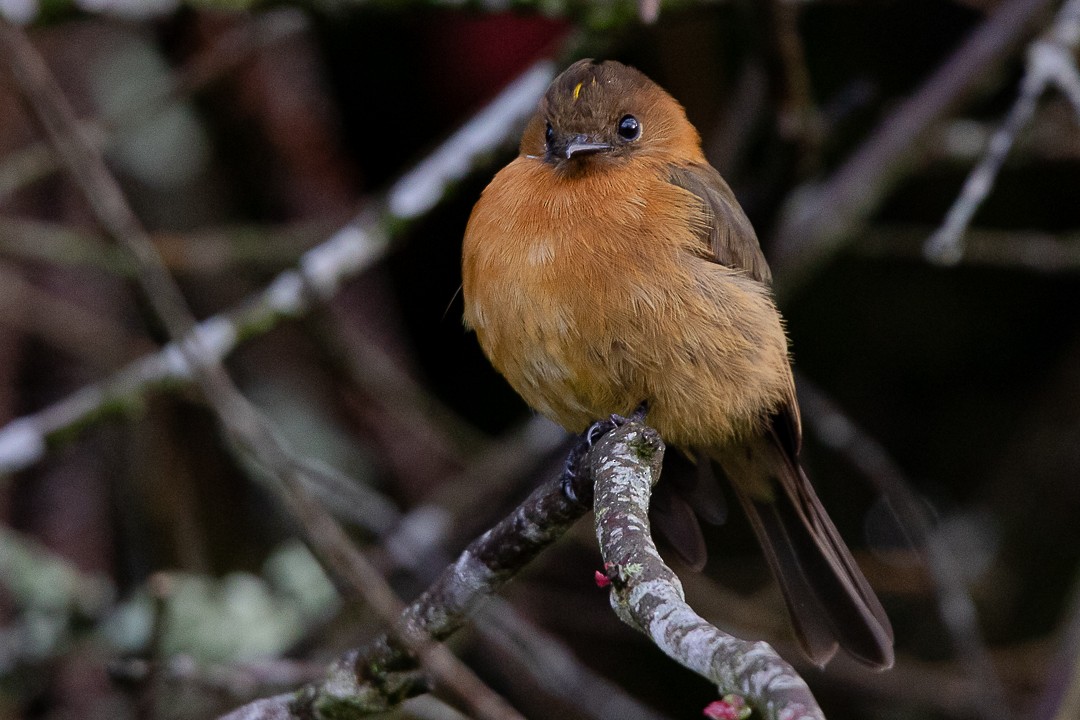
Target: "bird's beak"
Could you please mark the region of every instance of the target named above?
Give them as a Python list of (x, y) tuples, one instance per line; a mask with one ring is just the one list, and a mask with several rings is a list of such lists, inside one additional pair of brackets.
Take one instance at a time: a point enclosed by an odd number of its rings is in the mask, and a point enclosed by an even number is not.
[(557, 159), (566, 160), (583, 155), (589, 155), (612, 149), (606, 142), (597, 142), (587, 135), (573, 135), (563, 138), (561, 142), (556, 142), (550, 151)]
[(611, 145), (606, 143), (595, 142), (585, 135), (577, 135), (569, 139), (569, 142), (565, 145), (564, 156), (567, 160), (575, 156), (582, 156), (597, 153), (613, 149)]

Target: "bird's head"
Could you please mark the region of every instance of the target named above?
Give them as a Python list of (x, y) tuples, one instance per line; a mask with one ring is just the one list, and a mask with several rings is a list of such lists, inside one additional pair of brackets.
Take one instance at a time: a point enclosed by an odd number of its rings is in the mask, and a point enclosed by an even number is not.
[(687, 119), (682, 106), (665, 91), (636, 69), (614, 61), (598, 62), (586, 59), (573, 64), (552, 82), (522, 139), (520, 154), (540, 159), (565, 173), (574, 174), (626, 161), (639, 156), (650, 156), (672, 160), (699, 160), (701, 156), (699, 135)]

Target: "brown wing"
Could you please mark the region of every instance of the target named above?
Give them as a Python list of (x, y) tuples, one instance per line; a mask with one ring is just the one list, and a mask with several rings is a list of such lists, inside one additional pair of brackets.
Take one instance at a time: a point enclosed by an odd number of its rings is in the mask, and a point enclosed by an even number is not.
[(672, 183), (694, 194), (703, 204), (706, 221), (700, 229), (703, 244), (715, 261), (728, 267), (744, 270), (750, 277), (765, 283), (771, 283), (771, 272), (762, 253), (758, 240), (753, 228), (730, 188), (718, 172), (707, 164), (694, 163), (687, 165), (671, 166), (669, 179)]
[[(744, 270), (750, 277), (767, 284), (771, 283), (771, 272), (761, 250), (755, 231), (731, 190), (717, 170), (707, 164), (693, 163), (688, 165), (672, 166), (669, 170), (670, 181), (695, 195), (702, 203), (706, 222), (699, 230), (703, 246), (714, 261), (729, 267)], [(777, 411), (771, 419), (771, 424), (790, 460), (795, 464), (801, 447), (801, 421), (793, 381), (788, 403)]]

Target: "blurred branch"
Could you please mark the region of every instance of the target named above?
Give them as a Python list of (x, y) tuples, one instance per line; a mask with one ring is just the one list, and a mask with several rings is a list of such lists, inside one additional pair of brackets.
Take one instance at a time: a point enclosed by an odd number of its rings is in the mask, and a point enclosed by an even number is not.
[(813, 90), (804, 47), (798, 25), (799, 6), (787, 0), (769, 0), (768, 7), (770, 18), (772, 40), (779, 67), (781, 91), (777, 122), (781, 137), (800, 146), (800, 170), (805, 171), (815, 164), (819, 156), (822, 139), (822, 124), (813, 96)]
[(595, 483), (596, 532), (612, 589), (610, 602), (617, 615), (626, 623), (646, 634), (666, 655), (716, 684), (721, 694), (740, 696), (769, 720), (825, 719), (804, 680), (765, 642), (745, 642), (713, 627), (686, 604), (682, 586), (675, 574), (663, 562), (651, 538), (648, 511), (652, 487), (658, 479), (665, 447), (657, 432), (633, 420), (606, 435), (597, 445), (591, 460)]
[(497, 598), (492, 598), (477, 610), (476, 631), (489, 643), (515, 659), (550, 695), (576, 707), (581, 714), (595, 720), (666, 720), (664, 716), (637, 702), (620, 687), (583, 664), (564, 643), (530, 621), (508, 603)]
[(27, 281), (17, 269), (0, 262), (0, 326), (15, 327), (26, 334), (38, 337), (94, 367), (109, 370), (138, 351), (144, 351), (151, 345), (146, 339), (130, 332), (121, 324), (108, 317), (102, 317), (83, 305), (68, 301)]
[[(957, 262), (970, 265), (983, 265), (1025, 269), (1045, 273), (1075, 272), (1080, 269), (1080, 233), (1069, 233), (1058, 235), (1033, 231), (995, 230), (978, 228), (966, 231), (963, 241), (963, 251)], [(872, 225), (860, 237), (859, 242), (852, 247), (853, 252), (870, 257), (883, 258), (922, 258), (923, 247), (930, 230), (924, 226), (894, 226)]]
[[(419, 671), (412, 645), (429, 637), (438, 640), (443, 640), (461, 627), (477, 604), (487, 596), (496, 592), (541, 551), (557, 539), (590, 508), (589, 497), (571, 501), (563, 491), (561, 478), (547, 482), (533, 492), (513, 513), (468, 546), (453, 564), (447, 567), (434, 583), (402, 612), (392, 631), (370, 643), (365, 649), (349, 652), (332, 667), (323, 681), (305, 688), (287, 713), (282, 715), (250, 715), (242, 708), (226, 716), (223, 720), (258, 717), (320, 718), (337, 717), (361, 717), (366, 713), (382, 711), (402, 700), (427, 690), (427, 680)], [(278, 712), (293, 699), (280, 695), (271, 706)], [(264, 711), (268, 710), (267, 701), (259, 701)]]
[(514, 138), (553, 76), (554, 64), (544, 60), (524, 72), (483, 110), (437, 148), (432, 155), (394, 184), (387, 194), (321, 244), (303, 254), (298, 267), (281, 273), (263, 290), (232, 311), (208, 318), (194, 326), (181, 342), (174, 340), (156, 353), (138, 359), (104, 381), (82, 389), (55, 404), (0, 427), (0, 475), (20, 470), (44, 458), (50, 440), (95, 422), (107, 414), (138, 405), (146, 392), (167, 385), (191, 385), (196, 369), (186, 358), (182, 347), (196, 343), (200, 350), (196, 363), (220, 362), (243, 340), (267, 332), (284, 318), (296, 318), (308, 312), (315, 302), (330, 299), (345, 280), (366, 270), (386, 253), (392, 234), (402, 233), (408, 225), (431, 209), (454, 182), (461, 178), (496, 146)]
[[(296, 462), (268, 422), (236, 389), (217, 359), (207, 357), (193, 331), (197, 326), (174, 279), (170, 276), (148, 236), (98, 152), (81, 134), (72, 110), (41, 58), (23, 32), (0, 20), (0, 51), (7, 60), (19, 89), (41, 123), (67, 169), (79, 185), (103, 229), (130, 252), (138, 266), (138, 279), (153, 309), (172, 337), (180, 339), (180, 357), (191, 369), (239, 458), (264, 469), (276, 482), (280, 498), (298, 522), (315, 554), (354, 594), (367, 602), (383, 620), (390, 621), (399, 603), (386, 582), (352, 545), (346, 534), (305, 491), (303, 464)], [(396, 632), (390, 636), (418, 654), (426, 669), (456, 693), (476, 715), (491, 720), (515, 720), (521, 717), (443, 647), (422, 636), (402, 637)]]
[(809, 185), (792, 195), (774, 236), (773, 263), (779, 293), (790, 295), (806, 282), (844, 245), (850, 242), (890, 189), (922, 156), (923, 150), (921, 141), (937, 122), (962, 103), (990, 75), (998, 71), (1018, 43), (1028, 34), (1030, 25), (1049, 9), (1053, 0), (1003, 0), (961, 46), (922, 86), (916, 93), (901, 104), (828, 179), (816, 185)]
[[(1077, 133), (1077, 116), (1069, 102), (1055, 95), (1047, 95), (1038, 105), (1026, 131), (1017, 137), (1008, 160), (1014, 167), (1032, 167), (1044, 163), (1075, 162), (1080, 156), (1080, 133)], [(982, 158), (992, 136), (998, 131), (1000, 122), (957, 116), (942, 123), (929, 139), (928, 163), (946, 167), (951, 171), (951, 166), (969, 168)]]
[(1059, 638), (1056, 656), (1048, 665), (1049, 670), (1045, 675), (1045, 682), (1041, 690), (1041, 698), (1034, 716), (1035, 720), (1069, 720), (1080, 716), (1080, 573), (1074, 580), (1071, 602), (1067, 604), (1063, 622), (1058, 633)]
[[(295, 264), (305, 251), (316, 245), (342, 222), (332, 222), (328, 219), (302, 222), (280, 226), (239, 225), (218, 227), (181, 233), (161, 232), (150, 234), (168, 269), (178, 274), (220, 275), (248, 268), (260, 271), (277, 270)], [(0, 255), (13, 259), (45, 262), (58, 266), (95, 269), (121, 276), (134, 276), (135, 268), (128, 256), (117, 248), (108, 246), (100, 233), (75, 226), (0, 215)]]
[(940, 264), (953, 265), (964, 255), (963, 236), (975, 214), (992, 189), (998, 173), (1021, 131), (1031, 122), (1039, 100), (1050, 85), (1056, 86), (1072, 104), (1076, 121), (1080, 124), (1080, 70), (1077, 66), (1075, 52), (1080, 43), (1080, 0), (1066, 0), (1058, 12), (1050, 29), (1028, 47), (1026, 72), (1017, 98), (1002, 125), (990, 139), (983, 158), (970, 173), (959, 195), (949, 211), (941, 227), (927, 239), (923, 250), (927, 259)]
[(821, 391), (802, 376), (798, 376), (798, 391), (804, 414), (810, 421), (806, 424), (822, 443), (844, 456), (871, 481), (897, 519), (900, 528), (932, 574), (937, 594), (939, 614), (952, 639), (955, 650), (966, 672), (980, 688), (978, 714), (985, 720), (1006, 720), (1014, 715), (1006, 701), (988, 649), (982, 637), (976, 607), (964, 582), (966, 572), (953, 557), (945, 541), (928, 520), (924, 507), (905, 475), (883, 446), (857, 426)]
[[(133, 96), (135, 101), (113, 116), (97, 121), (80, 122), (80, 130), (93, 146), (103, 149), (110, 148), (119, 135), (139, 128), (171, 104), (208, 85), (231, 71), (257, 51), (270, 47), (307, 27), (306, 17), (296, 9), (267, 10), (221, 36), (214, 44), (191, 59), (171, 77), (170, 82), (150, 92)], [(10, 154), (0, 164), (0, 203), (19, 189), (60, 169), (61, 164), (48, 143), (41, 141)]]
[(307, 682), (320, 675), (324, 668), (316, 663), (280, 658), (222, 665), (202, 665), (189, 655), (181, 654), (157, 661), (149, 661), (142, 659), (125, 659), (112, 662), (108, 668), (109, 677), (115, 681), (127, 684), (142, 684), (147, 682), (156, 674), (162, 682), (197, 686), (218, 692), (225, 692), (231, 697), (249, 697), (253, 694), (268, 691), (274, 688), (289, 688)]

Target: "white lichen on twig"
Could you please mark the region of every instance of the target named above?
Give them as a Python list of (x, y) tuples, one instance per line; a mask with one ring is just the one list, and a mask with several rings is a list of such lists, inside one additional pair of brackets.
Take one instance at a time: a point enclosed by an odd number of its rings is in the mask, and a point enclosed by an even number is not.
[(823, 715), (804, 680), (764, 642), (747, 642), (726, 634), (699, 616), (686, 602), (680, 579), (664, 563), (651, 538), (648, 511), (651, 489), (658, 478), (664, 450), (663, 444), (656, 432), (637, 422), (630, 422), (606, 435), (597, 446), (599, 460), (594, 463), (596, 531), (611, 587), (611, 605), (621, 620), (647, 634), (666, 655), (716, 684), (721, 695), (739, 695), (770, 720), (823, 720)]

